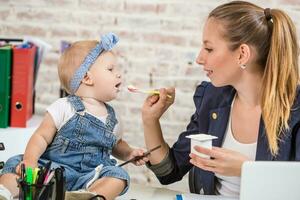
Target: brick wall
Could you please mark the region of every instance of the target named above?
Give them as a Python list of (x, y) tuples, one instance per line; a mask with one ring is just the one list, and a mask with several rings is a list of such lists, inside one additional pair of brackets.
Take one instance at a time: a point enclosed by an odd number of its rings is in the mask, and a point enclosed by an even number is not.
[[(57, 75), (57, 62), (59, 55), (59, 46), (61, 40), (73, 41), (83, 39), (97, 39), (100, 34), (112, 31), (118, 34), (121, 39), (117, 49), (120, 56), (119, 62), (123, 73), (124, 85), (131, 84), (144, 88), (156, 88), (170, 86), (176, 86), (176, 102), (161, 119), (165, 137), (170, 145), (176, 140), (180, 132), (184, 130), (194, 109), (192, 99), (193, 92), (197, 84), (206, 79), (204, 74), (194, 61), (199, 49), (201, 41), (201, 29), (209, 11), (218, 5), (228, 1), (216, 0), (95, 0), (28, 0), (24, 1), (12, 0), (0, 0), (0, 36), (9, 37), (21, 37), (25, 35), (36, 36), (51, 44), (53, 48), (46, 56), (40, 69), (37, 84), (36, 111), (41, 114), (49, 104), (59, 97), (59, 83)], [(130, 94), (126, 92), (122, 92), (117, 100), (112, 102), (119, 114), (123, 124), (124, 132), (124, 137), (128, 142), (137, 146), (144, 147), (140, 108), (145, 96), (137, 94)], [(300, 16), (300, 0), (262, 0), (260, 1), (251, 1), (265, 7), (277, 7), (285, 10), (291, 16), (300, 32), (300, 26), (299, 22)], [(154, 185), (159, 185), (152, 173), (144, 167), (127, 167), (133, 182)], [(187, 180), (168, 187), (184, 191), (188, 190)]]

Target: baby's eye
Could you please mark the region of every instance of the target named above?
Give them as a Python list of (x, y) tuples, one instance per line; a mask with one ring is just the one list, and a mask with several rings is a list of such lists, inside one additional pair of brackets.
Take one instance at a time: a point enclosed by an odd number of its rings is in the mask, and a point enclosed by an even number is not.
[(113, 71), (113, 68), (108, 68), (108, 71)]
[(209, 53), (213, 51), (213, 49), (207, 48), (204, 49), (208, 52), (209, 52)]

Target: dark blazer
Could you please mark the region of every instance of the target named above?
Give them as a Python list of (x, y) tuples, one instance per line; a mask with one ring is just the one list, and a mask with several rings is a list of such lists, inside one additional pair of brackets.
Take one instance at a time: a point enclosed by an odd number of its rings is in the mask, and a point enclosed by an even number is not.
[[(203, 82), (198, 86), (194, 95), (194, 101), (196, 109), (195, 113), (193, 114), (185, 132), (181, 133), (178, 139), (170, 150), (169, 156), (171, 159), (174, 166), (173, 170), (168, 175), (157, 177), (162, 184), (169, 184), (181, 180), (184, 175), (193, 167), (189, 162), (190, 144), (190, 139), (186, 138), (187, 135), (202, 133), (206, 133), (217, 136), (219, 138), (212, 141), (212, 145), (219, 147), (222, 145), (224, 135), (227, 127), (231, 104), (236, 92), (234, 88), (230, 86), (222, 87), (214, 87), (211, 83)], [(299, 129), (300, 123), (300, 103), (299, 90), (297, 90), (297, 96), (291, 112), (289, 123), (290, 129), (286, 131), (279, 144), (280, 151), (276, 157), (272, 156), (269, 149), (263, 119), (260, 120), (258, 140), (257, 143), (256, 160), (272, 160), (289, 161), (300, 160), (300, 133)], [(196, 168), (197, 177), (201, 179), (199, 181), (203, 189), (205, 194), (215, 194), (215, 177), (213, 173)], [(211, 116), (215, 113), (213, 117)]]

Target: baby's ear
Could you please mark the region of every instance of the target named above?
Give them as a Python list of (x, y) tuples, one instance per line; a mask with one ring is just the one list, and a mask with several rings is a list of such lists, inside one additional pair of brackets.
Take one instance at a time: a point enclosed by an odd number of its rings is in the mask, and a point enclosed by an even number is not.
[(89, 70), (84, 77), (81, 82), (86, 85), (91, 86), (94, 84), (93, 81), (91, 74), (91, 73)]

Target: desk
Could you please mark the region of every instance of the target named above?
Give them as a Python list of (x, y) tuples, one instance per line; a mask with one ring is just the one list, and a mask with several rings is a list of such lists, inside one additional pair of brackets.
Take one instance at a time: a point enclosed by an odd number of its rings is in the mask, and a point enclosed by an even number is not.
[(180, 194), (182, 192), (161, 188), (150, 187), (140, 184), (133, 184), (133, 182), (130, 186), (129, 191), (125, 194), (117, 198), (116, 200), (175, 200), (175, 198), (176, 194)]
[(0, 151), (0, 161), (5, 161), (11, 156), (24, 153), (27, 143), (29, 140), (31, 136), (39, 125), (42, 120), (42, 116), (40, 116), (34, 115), (27, 123), (27, 127), (25, 128), (11, 128), (13, 127), (5, 128), (0, 128), (0, 142), (4, 142), (5, 149), (4, 151)]
[[(176, 198), (176, 194), (181, 194), (182, 192), (163, 188), (149, 187), (145, 186), (141, 184), (131, 184), (128, 192), (120, 197), (116, 198), (116, 200), (175, 200)], [(203, 195), (189, 194), (185, 194), (189, 197), (188, 200), (237, 200), (239, 199), (225, 197), (221, 196)]]

